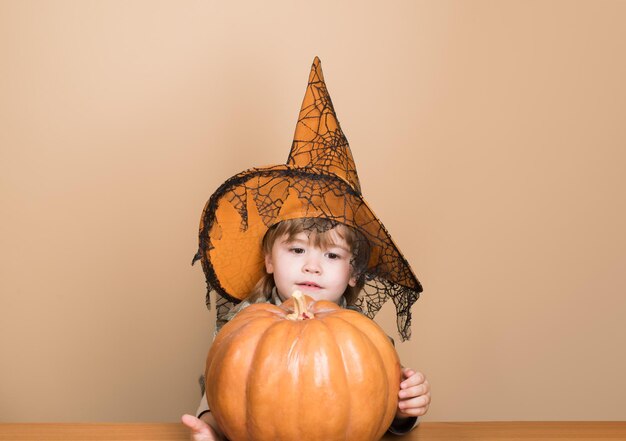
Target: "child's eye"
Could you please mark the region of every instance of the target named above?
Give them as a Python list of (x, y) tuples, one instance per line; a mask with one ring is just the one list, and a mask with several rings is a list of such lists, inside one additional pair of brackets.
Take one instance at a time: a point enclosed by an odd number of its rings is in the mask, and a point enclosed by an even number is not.
[(290, 251), (296, 254), (303, 254), (305, 250), (302, 248), (297, 247), (294, 247), (290, 248)]
[(340, 259), (341, 257), (340, 255), (335, 253), (330, 252), (326, 254), (329, 259), (335, 260), (333, 259)]

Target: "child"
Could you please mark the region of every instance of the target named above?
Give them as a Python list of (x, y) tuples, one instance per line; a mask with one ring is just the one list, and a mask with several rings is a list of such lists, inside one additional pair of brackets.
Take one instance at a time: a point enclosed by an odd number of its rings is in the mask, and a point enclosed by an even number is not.
[[(349, 308), (354, 301), (364, 281), (364, 274), (370, 251), (358, 232), (342, 224), (334, 226), (325, 219), (296, 219), (281, 222), (268, 230), (262, 244), (265, 266), (267, 274), (259, 282), (246, 302), (250, 304), (262, 301), (279, 304), (288, 299), (295, 290), (299, 290), (317, 300), (328, 300)], [(422, 375), (409, 369), (403, 369), (405, 380), (401, 386), (399, 407), (391, 430), (395, 433), (402, 433), (411, 429), (416, 423), (416, 417), (426, 412), (430, 399), (429, 385)], [(200, 419), (187, 415), (183, 417), (183, 422), (192, 429), (193, 440), (222, 439), (221, 434), (203, 400), (199, 413)], [(304, 229), (315, 225), (313, 230)]]
[[(365, 203), (360, 192), (360, 185), (348, 143), (339, 126), (322, 75), (320, 61), (315, 58), (292, 147), (287, 164), (247, 170), (229, 179), (212, 195), (204, 210), (200, 228), (200, 251), (193, 260), (201, 259), (210, 291), (217, 291), (217, 330), (243, 307), (256, 302), (282, 303), (297, 289), (317, 300), (326, 299), (373, 317), (387, 299), (392, 298), (396, 306), (399, 333), (404, 340), (410, 336), (410, 308), (422, 290), (420, 283), (382, 224)], [(417, 417), (426, 413), (430, 402), (430, 387), (423, 374), (410, 369), (404, 369), (396, 417), (390, 429), (393, 433), (405, 433), (416, 425)], [(192, 440), (223, 439), (203, 399), (198, 416), (184, 415), (182, 421), (192, 429)]]

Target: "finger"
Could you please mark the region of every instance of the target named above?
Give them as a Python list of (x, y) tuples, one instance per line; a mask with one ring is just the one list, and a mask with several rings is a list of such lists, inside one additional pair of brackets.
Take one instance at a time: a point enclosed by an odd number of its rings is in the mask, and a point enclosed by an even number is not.
[(419, 408), (425, 407), (430, 405), (431, 400), (430, 395), (424, 395), (406, 400), (401, 400), (398, 404), (399, 409), (404, 412), (410, 409)]
[(403, 390), (404, 389), (421, 384), (425, 382), (425, 375), (419, 372), (412, 371), (413, 373), (408, 378), (401, 382), (400, 386)]
[(422, 385), (413, 386), (406, 389), (401, 389), (398, 393), (398, 397), (401, 399), (409, 399), (414, 397), (418, 397), (424, 395), (428, 393), (428, 389), (425, 384), (420, 384)]
[(186, 414), (181, 417), (181, 421), (195, 433), (193, 434), (209, 434), (209, 428), (207, 424), (203, 421), (189, 414)]
[(418, 417), (422, 416), (426, 414), (428, 410), (428, 406), (420, 408), (414, 408), (408, 409), (405, 411), (401, 411), (398, 416), (405, 417)]
[(411, 368), (402, 368), (402, 373), (404, 377), (404, 378), (408, 378), (416, 373), (416, 371)]
[[(430, 392), (430, 385), (428, 381), (425, 378), (423, 382), (418, 381), (421, 379), (417, 378), (416, 383), (411, 386), (406, 386), (408, 387), (404, 390), (414, 387), (420, 387), (422, 391), (417, 395), (422, 395)], [(410, 380), (409, 383), (413, 383)]]

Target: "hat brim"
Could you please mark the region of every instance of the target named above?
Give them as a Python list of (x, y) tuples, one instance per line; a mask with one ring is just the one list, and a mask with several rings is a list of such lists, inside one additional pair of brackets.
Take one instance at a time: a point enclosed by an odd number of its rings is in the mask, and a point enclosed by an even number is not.
[(311, 167), (293, 167), (289, 165), (278, 165), (267, 167), (250, 169), (232, 177), (219, 187), (206, 204), (200, 224), (200, 252), (204, 271), (211, 289), (233, 302), (238, 302), (248, 296), (255, 285), (264, 274), (264, 258), (261, 247), (263, 237), (270, 227), (284, 220), (302, 218), (324, 218), (345, 224), (360, 231), (369, 242), (371, 252), (366, 276), (381, 279), (419, 294), (422, 290), (421, 285), (404, 257), (383, 225), (359, 193), (347, 181), (336, 175)]

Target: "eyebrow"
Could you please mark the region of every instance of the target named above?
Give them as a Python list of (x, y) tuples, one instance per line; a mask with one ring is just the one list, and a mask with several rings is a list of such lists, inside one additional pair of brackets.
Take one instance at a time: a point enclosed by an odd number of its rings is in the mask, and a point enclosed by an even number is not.
[(341, 245), (335, 244), (329, 244), (331, 245), (326, 248), (329, 249), (334, 249), (336, 248), (344, 251), (349, 254), (350, 254), (351, 251), (347, 248)]
[[(283, 241), (283, 243), (288, 244), (294, 244), (309, 245), (311, 241), (309, 240), (305, 240), (297, 238), (292, 238), (294, 239), (287, 239)], [(337, 244), (332, 244), (332, 243), (325, 249), (334, 249), (336, 248), (344, 251), (349, 254), (351, 253), (350, 249), (341, 245)]]

